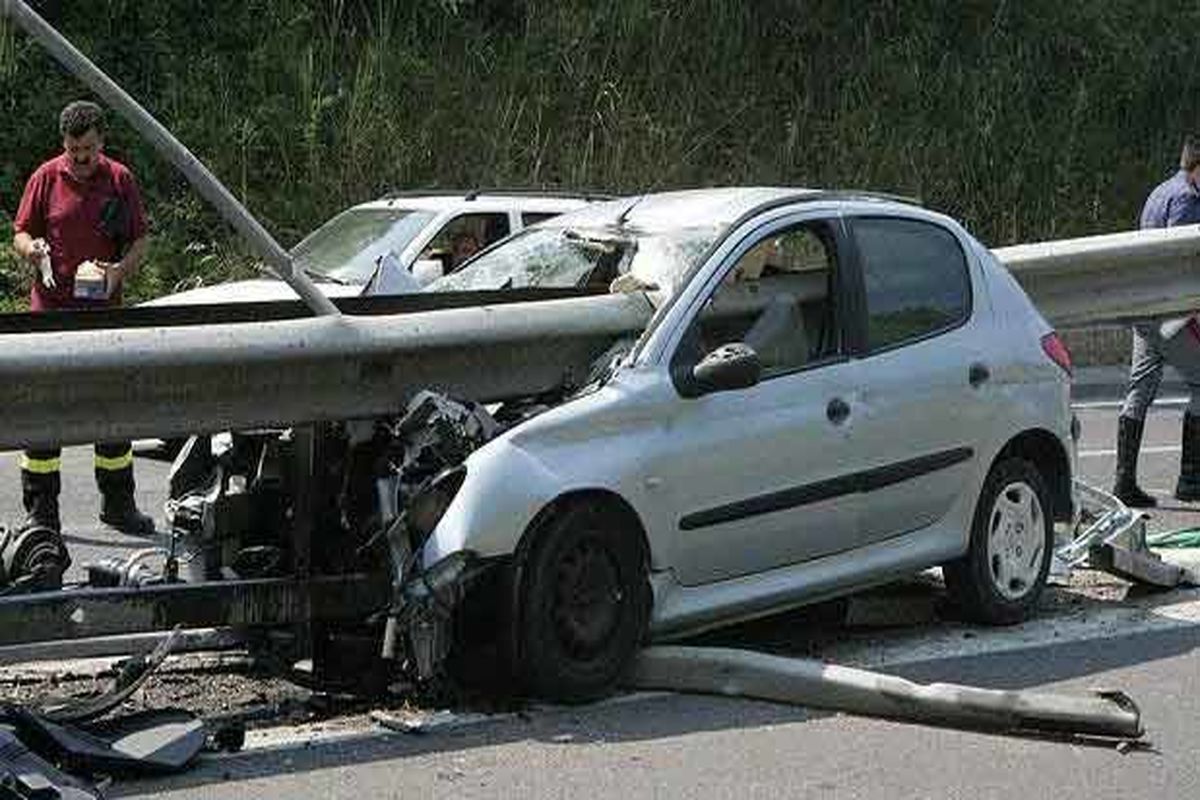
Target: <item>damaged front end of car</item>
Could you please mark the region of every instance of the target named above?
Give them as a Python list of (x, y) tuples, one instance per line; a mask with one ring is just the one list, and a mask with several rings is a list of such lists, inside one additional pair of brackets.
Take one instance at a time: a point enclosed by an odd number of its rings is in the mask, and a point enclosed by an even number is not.
[[(305, 488), (292, 475), (298, 442), (294, 430), (262, 430), (191, 438), (171, 468), (168, 506), (174, 579), (182, 582), (259, 579), (306, 568), (320, 574), (374, 574), (372, 586), (388, 588), (374, 597), (373, 609), (361, 622), (323, 628), (322, 633), (338, 640), (334, 647), (313, 646), (314, 673), (345, 679), (364, 670), (386, 671), (388, 681), (398, 677), (419, 686), (441, 678), (452, 650), (462, 639), (464, 602), (473, 593), (487, 594), (475, 606), (495, 610), (498, 575), (508, 558), (482, 557), (464, 548), (427, 563), (425, 547), (467, 477), (467, 457), (500, 433), (554, 405), (563, 398), (533, 398), (496, 407), (495, 415), (479, 404), (424, 391), (415, 395), (400, 418), (323, 425), (313, 446), (315, 475), (308, 492), (312, 523), (309, 563), (287, 544), (294, 543)], [(350, 630), (358, 649), (346, 649)]]

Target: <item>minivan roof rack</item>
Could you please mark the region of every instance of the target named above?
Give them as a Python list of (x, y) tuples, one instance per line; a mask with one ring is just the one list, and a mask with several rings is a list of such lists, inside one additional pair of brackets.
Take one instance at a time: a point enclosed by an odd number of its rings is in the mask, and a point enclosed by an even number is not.
[(535, 197), (539, 196), (578, 199), (596, 201), (615, 199), (618, 195), (599, 191), (528, 187), (479, 187), (471, 189), (461, 189), (443, 188), (388, 190), (381, 199), (389, 199), (420, 196), (453, 197), (458, 196), (469, 202), (485, 195), (531, 196)]
[(595, 201), (614, 199), (618, 196), (610, 193), (591, 190), (579, 190), (533, 187), (480, 187), (465, 193), (465, 200), (473, 200), (482, 195), (496, 195), (539, 196), (571, 198)]

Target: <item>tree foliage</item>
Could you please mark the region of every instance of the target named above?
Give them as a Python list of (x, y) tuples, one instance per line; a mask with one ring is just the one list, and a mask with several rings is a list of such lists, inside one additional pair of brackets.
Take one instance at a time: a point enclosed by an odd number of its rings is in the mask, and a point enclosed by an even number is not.
[[(1132, 228), (1144, 193), (1172, 169), (1182, 135), (1195, 125), (1197, 6), (1154, 0), (1030, 0), (881, 0), (853, 5), (834, 0), (583, 0), (571, 3), (532, 0), (98, 0), (91, 3), (41, 3), (55, 25), (203, 159), (286, 246), (342, 207), (396, 187), (538, 186), (603, 188), (617, 193), (681, 186), (744, 183), (860, 188), (905, 193), (962, 218), (990, 245)], [(137, 295), (167, 292), (179, 280), (215, 280), (246, 269), (242, 246), (176, 173), (119, 121), (109, 135), (110, 150), (136, 169), (146, 192), (157, 238)], [(55, 119), (62, 104), (87, 92), (21, 33), (0, 25), (0, 210), (13, 214), (26, 176), (58, 147)], [(20, 282), (0, 259), (0, 293), (21, 295)]]

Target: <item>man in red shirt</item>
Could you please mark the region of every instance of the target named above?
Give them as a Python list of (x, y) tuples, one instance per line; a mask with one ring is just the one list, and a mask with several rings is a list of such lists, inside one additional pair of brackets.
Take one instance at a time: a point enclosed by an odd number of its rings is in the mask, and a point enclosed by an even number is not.
[[(59, 117), (64, 153), (42, 164), (27, 182), (14, 223), (14, 247), (18, 255), (29, 263), (33, 272), (30, 302), (32, 311), (100, 308), (120, 305), (124, 281), (135, 273), (146, 250), (147, 225), (136, 179), (125, 166), (103, 154), (104, 117), (99, 105), (79, 100), (66, 106)], [(129, 534), (153, 535), (154, 520), (138, 511), (134, 499), (133, 457), (130, 441), (96, 444), (95, 449), (95, 476), (102, 495), (101, 521)], [(27, 523), (59, 530), (60, 448), (26, 450), (22, 462), (22, 486)]]

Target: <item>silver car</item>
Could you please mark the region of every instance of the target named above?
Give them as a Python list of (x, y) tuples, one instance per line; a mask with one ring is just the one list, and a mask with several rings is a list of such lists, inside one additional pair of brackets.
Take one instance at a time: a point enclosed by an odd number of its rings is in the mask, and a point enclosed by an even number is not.
[(949, 592), (972, 618), (1010, 624), (1030, 614), (1045, 584), (1051, 557), (1054, 521), (1071, 519), (1074, 451), (1069, 395), (1070, 357), (1061, 341), (994, 256), (953, 220), (913, 204), (871, 196), (788, 189), (688, 190), (594, 205), (523, 232), (444, 280), (443, 289), (593, 285), (645, 296), (655, 315), (640, 338), (617, 350), (584, 391), (510, 426), (470, 454), (425, 510), (418, 560), (425, 584), (450, 581), (470, 564), (493, 564), (507, 574), (501, 599), (517, 664), (535, 693), (568, 700), (594, 696), (610, 686), (643, 640), (673, 637), (839, 595), (941, 564)]

